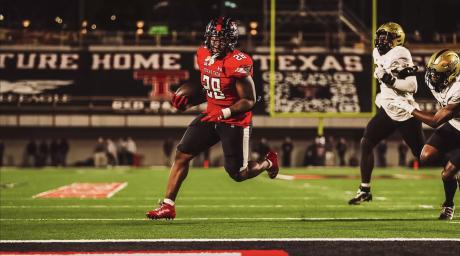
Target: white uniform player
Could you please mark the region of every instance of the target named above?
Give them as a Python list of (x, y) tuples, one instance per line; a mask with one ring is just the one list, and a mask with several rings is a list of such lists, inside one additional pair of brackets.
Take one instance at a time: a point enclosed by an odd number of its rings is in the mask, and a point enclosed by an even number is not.
[[(433, 95), (438, 102), (441, 107), (445, 107), (450, 104), (459, 104), (460, 102), (460, 76), (458, 76), (455, 81), (450, 87), (446, 87), (440, 91), (438, 92), (434, 86), (430, 83), (427, 80), (427, 84), (431, 91)], [(447, 122), (449, 123), (449, 124), (457, 130), (460, 131), (460, 114), (458, 114)]]
[(441, 107), (434, 115), (418, 110), (412, 105), (402, 101), (390, 103), (391, 107), (397, 107), (432, 127), (437, 129), (428, 140), (423, 148), (421, 155), (421, 159), (422, 163), (431, 163), (437, 161), (442, 161), (444, 166), (442, 173), (442, 178), (444, 186), (445, 198), (439, 218), (442, 220), (451, 220), (454, 215), (454, 198), (456, 190), (460, 183), (456, 178), (460, 169), (460, 58), (456, 52), (446, 49), (437, 52), (432, 55), (428, 63), (425, 78), (426, 83), (429, 88)]
[[(396, 79), (393, 85), (389, 85), (384, 82), (380, 81), (380, 93), (377, 94), (375, 103), (379, 108), (383, 108), (387, 114), (392, 120), (399, 121), (405, 121), (412, 117), (409, 113), (398, 108), (391, 107), (389, 104), (396, 101), (405, 101), (418, 109), (418, 105), (414, 100), (413, 95), (417, 90), (417, 81), (415, 76), (408, 76), (403, 79)], [(402, 46), (396, 46), (384, 55), (380, 55), (376, 47), (373, 51), (373, 58), (376, 65), (374, 75), (374, 77), (380, 80), (386, 74), (393, 74), (397, 77), (402, 70), (410, 69), (415, 71), (415, 67), (412, 61), (412, 58), (409, 50)]]
[(361, 175), (361, 184), (355, 197), (349, 200), (349, 204), (359, 204), (363, 202), (372, 200), (372, 195), (370, 191), (370, 184), (374, 164), (373, 148), (397, 130), (411, 150), (414, 156), (418, 158), (424, 144), (424, 137), (421, 122), (413, 117), (405, 111), (393, 105), (394, 102), (403, 102), (417, 109), (418, 105), (414, 100), (413, 95), (417, 90), (417, 81), (415, 75), (417, 68), (414, 66), (410, 52), (403, 46), (405, 35), (400, 25), (391, 22), (381, 25), (376, 33), (375, 49), (373, 51), (373, 57), (376, 65), (374, 76), (379, 80), (380, 86), (380, 93), (377, 95), (375, 104), (379, 107), (377, 113), (369, 122), (361, 140), (361, 161), (360, 165)]

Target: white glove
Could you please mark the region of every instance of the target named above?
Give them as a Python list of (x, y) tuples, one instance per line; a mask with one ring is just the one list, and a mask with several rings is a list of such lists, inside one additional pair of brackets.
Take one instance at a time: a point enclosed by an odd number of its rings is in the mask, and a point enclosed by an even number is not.
[(398, 108), (403, 110), (409, 113), (410, 114), (417, 108), (413, 106), (412, 105), (405, 101), (396, 101), (398, 102), (393, 102), (389, 103), (389, 106), (394, 108)]
[(378, 66), (376, 67), (375, 68), (374, 73), (374, 77), (380, 80), (383, 75), (385, 74), (385, 70), (382, 68)]

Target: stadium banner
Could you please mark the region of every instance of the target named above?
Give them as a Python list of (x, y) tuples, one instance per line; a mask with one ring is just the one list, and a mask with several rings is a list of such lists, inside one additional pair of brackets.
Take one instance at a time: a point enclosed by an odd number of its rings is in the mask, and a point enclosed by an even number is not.
[[(125, 51), (122, 47), (113, 51), (96, 49), (90, 47), (61, 50), (12, 50), (0, 49), (0, 109), (2, 113), (47, 113), (51, 112), (62, 113), (119, 113), (142, 114), (173, 114), (177, 112), (169, 103), (172, 91), (185, 81), (199, 83), (199, 73), (195, 60), (195, 51), (152, 51), (145, 48), (131, 47)], [(276, 58), (275, 76), (276, 82), (275, 100), (276, 104), (275, 111), (292, 113), (299, 112), (350, 112), (355, 113), (370, 112), (372, 107), (371, 84), (371, 55), (328, 53), (279, 53)], [(256, 114), (268, 115), (269, 109), (269, 53), (253, 53), (254, 67), (254, 77), (259, 102), (254, 110)], [(425, 56), (413, 56), (419, 66), (424, 66)], [(187, 112), (192, 113), (203, 110), (202, 106)]]

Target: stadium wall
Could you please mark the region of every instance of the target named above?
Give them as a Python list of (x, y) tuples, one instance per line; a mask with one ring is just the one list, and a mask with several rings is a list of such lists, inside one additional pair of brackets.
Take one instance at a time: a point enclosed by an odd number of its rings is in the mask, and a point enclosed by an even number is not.
[[(116, 142), (121, 137), (131, 136), (137, 144), (138, 151), (143, 157), (142, 165), (147, 166), (165, 165), (166, 160), (163, 151), (163, 144), (166, 138), (173, 139), (176, 146), (186, 128), (148, 128), (127, 129), (115, 128), (64, 128), (2, 128), (2, 134), (9, 134), (8, 138), (3, 137), (5, 144), (4, 165), (19, 166), (23, 165), (25, 146), (30, 139), (34, 139), (39, 142), (44, 139), (49, 143), (52, 139), (65, 138), (69, 139), (70, 149), (66, 163), (71, 165), (91, 158), (98, 137), (110, 138)], [(255, 151), (261, 138), (266, 138), (271, 148), (281, 153), (281, 145), (285, 137), (289, 137), (293, 140), (294, 148), (292, 155), (293, 166), (302, 166), (307, 146), (313, 143), (317, 130), (313, 128), (292, 129), (266, 128), (256, 128), (252, 131), (251, 146)], [(333, 137), (336, 142), (341, 137), (346, 138), (348, 149), (346, 156), (347, 161), (353, 155), (359, 156), (359, 142), (363, 129), (347, 129), (339, 128), (333, 129), (327, 128), (324, 132), (326, 138)], [(398, 162), (397, 147), (401, 138), (397, 133), (388, 139), (388, 148), (387, 159), (388, 165), (395, 166)], [(220, 145), (216, 145), (210, 150), (211, 165), (222, 166), (223, 162), (222, 152)], [(202, 157), (198, 157), (194, 165), (202, 166)], [(411, 153), (407, 153), (407, 160), (411, 159)], [(338, 161), (335, 155), (335, 160), (332, 165)], [(333, 147), (335, 153), (335, 142)]]

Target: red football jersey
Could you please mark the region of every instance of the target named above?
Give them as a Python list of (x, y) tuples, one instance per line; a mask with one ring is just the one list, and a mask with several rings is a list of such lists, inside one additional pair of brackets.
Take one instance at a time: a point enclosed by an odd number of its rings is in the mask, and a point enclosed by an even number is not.
[[(197, 51), (197, 61), (201, 74), (201, 83), (206, 91), (207, 97), (207, 113), (219, 109), (223, 109), (231, 106), (240, 99), (236, 90), (236, 79), (254, 75), (253, 74), (253, 62), (250, 56), (236, 49), (228, 53), (224, 58), (218, 59), (213, 58), (207, 48), (201, 46)], [(236, 115), (221, 121), (226, 123), (245, 127), (251, 124), (252, 112), (249, 111), (238, 115)]]

